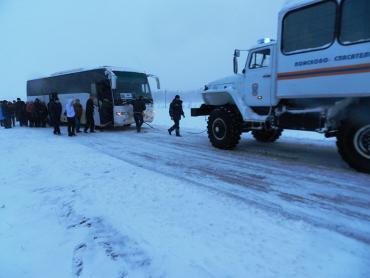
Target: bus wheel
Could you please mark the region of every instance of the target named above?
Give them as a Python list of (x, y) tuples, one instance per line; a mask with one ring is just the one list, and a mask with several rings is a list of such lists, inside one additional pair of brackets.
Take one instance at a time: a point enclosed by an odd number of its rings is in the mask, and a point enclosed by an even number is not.
[(224, 149), (234, 149), (239, 142), (242, 131), (242, 120), (240, 114), (227, 107), (223, 107), (214, 110), (210, 115), (208, 121), (208, 136), (213, 146), (217, 148)]
[(274, 142), (279, 139), (282, 134), (283, 129), (274, 129), (272, 130), (253, 130), (252, 133), (253, 136), (257, 141), (261, 142), (270, 143)]
[(340, 129), (339, 135), (337, 137), (337, 145), (339, 153), (346, 162), (353, 168), (360, 172), (370, 173), (370, 120), (366, 120), (362, 124), (358, 123), (357, 124), (351, 121), (345, 122)]

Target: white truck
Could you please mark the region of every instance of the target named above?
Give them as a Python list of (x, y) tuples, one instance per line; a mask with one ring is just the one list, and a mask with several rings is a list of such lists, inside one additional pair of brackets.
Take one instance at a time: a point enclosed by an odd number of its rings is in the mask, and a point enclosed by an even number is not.
[(234, 50), (234, 71), (235, 75), (209, 83), (202, 93), (204, 103), (200, 108), (192, 109), (192, 116), (208, 116), (208, 135), (213, 146), (223, 149), (233, 149), (238, 143), (242, 132), (251, 132), (256, 140), (263, 142), (272, 142), (278, 139), (284, 129), (314, 131), (322, 133), (327, 137), (336, 137), (339, 153), (349, 165), (359, 171), (370, 173), (370, 0), (299, 0), (285, 6), (279, 14), (278, 37), (276, 41), (269, 39), (260, 40), (258, 45), (248, 50), (248, 56), (244, 69), (238, 74), (238, 59), (241, 50)]

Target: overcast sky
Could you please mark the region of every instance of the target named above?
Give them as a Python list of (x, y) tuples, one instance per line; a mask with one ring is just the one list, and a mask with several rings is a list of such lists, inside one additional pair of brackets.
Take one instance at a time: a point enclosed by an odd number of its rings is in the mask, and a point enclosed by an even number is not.
[(164, 89), (185, 90), (196, 89), (215, 79), (232, 74), (232, 56), (234, 48), (248, 48), (260, 38), (267, 37), (276, 37), (277, 25), (277, 14), (286, 0), (68, 0), (0, 0), (0, 55), (1, 67), (0, 98), (12, 99), (18, 96), (25, 97), (26, 80), (69, 69), (110, 65), (134, 68), (158, 75)]

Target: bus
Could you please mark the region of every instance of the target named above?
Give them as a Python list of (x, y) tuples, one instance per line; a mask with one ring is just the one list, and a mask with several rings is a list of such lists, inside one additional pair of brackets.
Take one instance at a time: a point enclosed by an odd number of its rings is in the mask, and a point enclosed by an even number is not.
[[(58, 97), (62, 105), (63, 110), (61, 118), (62, 123), (66, 123), (67, 119), (64, 112), (67, 102), (71, 99), (76, 100), (78, 98), (85, 112), (87, 99), (92, 95), (94, 103), (94, 118), (96, 127), (123, 127), (128, 126), (134, 123), (132, 101), (136, 98), (142, 97), (146, 104), (147, 109), (144, 113), (144, 122), (152, 122), (154, 118), (153, 101), (152, 94), (148, 79), (153, 77), (156, 81), (158, 91), (160, 87), (159, 77), (153, 75), (128, 69), (104, 66), (91, 69), (80, 69), (56, 73), (46, 77), (27, 81), (27, 101), (33, 101), (37, 98), (47, 104), (53, 98)], [(81, 119), (81, 125), (86, 123), (85, 113), (84, 112)]]

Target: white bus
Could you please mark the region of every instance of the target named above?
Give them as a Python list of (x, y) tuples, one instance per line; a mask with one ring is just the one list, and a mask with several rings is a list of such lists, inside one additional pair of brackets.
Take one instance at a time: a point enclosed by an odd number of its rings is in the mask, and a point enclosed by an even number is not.
[[(144, 114), (144, 122), (152, 122), (154, 118), (153, 103), (153, 99), (150, 86), (148, 80), (148, 76), (156, 79), (158, 89), (160, 88), (159, 79), (155, 76), (131, 70), (104, 66), (99, 68), (74, 70), (66, 72), (56, 73), (48, 77), (41, 78), (27, 81), (27, 101), (33, 101), (37, 98), (41, 101), (47, 103), (54, 97), (58, 97), (62, 104), (63, 110), (61, 122), (68, 122), (64, 114), (65, 106), (69, 99), (79, 99), (84, 111), (87, 99), (92, 96), (94, 100), (95, 109), (94, 114), (94, 118), (96, 126), (106, 126), (119, 127), (128, 126), (134, 122), (132, 105), (130, 103), (132, 100), (141, 96), (146, 103), (147, 108)], [(108, 115), (102, 108), (103, 102), (108, 103), (110, 107)], [(82, 114), (81, 124), (86, 124), (85, 113)]]

